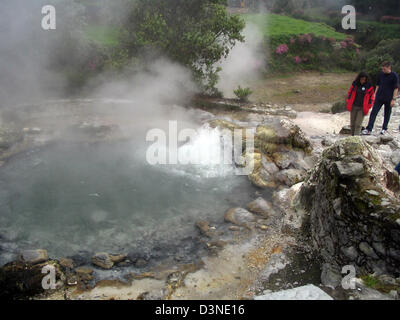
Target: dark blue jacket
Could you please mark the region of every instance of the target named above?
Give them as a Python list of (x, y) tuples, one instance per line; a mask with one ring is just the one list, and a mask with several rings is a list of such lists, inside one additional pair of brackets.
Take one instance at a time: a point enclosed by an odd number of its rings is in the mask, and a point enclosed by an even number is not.
[(399, 88), (399, 76), (394, 72), (389, 73), (391, 74), (386, 74), (382, 71), (379, 75), (379, 78), (377, 84), (379, 87), (376, 97), (376, 100), (387, 102), (391, 101), (393, 98), (393, 93), (396, 88)]

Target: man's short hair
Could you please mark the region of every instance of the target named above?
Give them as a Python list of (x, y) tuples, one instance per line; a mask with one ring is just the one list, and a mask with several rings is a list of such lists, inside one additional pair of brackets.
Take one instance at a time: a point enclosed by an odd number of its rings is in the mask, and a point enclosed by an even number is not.
[(382, 67), (391, 67), (391, 63), (389, 61), (385, 61), (382, 63)]

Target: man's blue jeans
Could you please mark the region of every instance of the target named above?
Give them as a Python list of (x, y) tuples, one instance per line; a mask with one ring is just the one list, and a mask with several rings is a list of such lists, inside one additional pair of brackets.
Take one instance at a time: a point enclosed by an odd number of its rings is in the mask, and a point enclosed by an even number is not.
[(372, 131), (373, 128), (376, 120), (376, 118), (383, 105), (385, 106), (384, 111), (384, 121), (382, 129), (387, 131), (392, 111), (391, 102), (391, 101), (388, 102), (380, 100), (376, 100), (373, 107), (369, 120), (369, 122), (367, 128), (368, 131)]

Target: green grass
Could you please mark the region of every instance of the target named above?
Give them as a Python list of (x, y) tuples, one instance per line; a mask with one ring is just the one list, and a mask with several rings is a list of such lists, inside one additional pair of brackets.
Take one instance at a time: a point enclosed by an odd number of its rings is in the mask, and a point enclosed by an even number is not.
[(344, 40), (347, 36), (346, 34), (337, 32), (331, 27), (323, 23), (314, 22), (310, 22), (285, 16), (274, 14), (244, 14), (243, 17), (246, 23), (252, 23), (260, 27), (263, 31), (265, 36), (273, 37), (287, 36), (312, 33), (317, 36), (323, 36), (327, 38), (334, 38), (337, 40)]
[(391, 290), (395, 290), (398, 288), (396, 287), (398, 286), (394, 285), (385, 284), (382, 282), (376, 277), (372, 275), (362, 275), (361, 278), (366, 286), (385, 293), (389, 293)]
[(119, 29), (115, 27), (96, 25), (92, 25), (87, 28), (86, 33), (88, 39), (94, 42), (99, 45), (107, 47), (111, 47), (116, 46), (119, 44)]

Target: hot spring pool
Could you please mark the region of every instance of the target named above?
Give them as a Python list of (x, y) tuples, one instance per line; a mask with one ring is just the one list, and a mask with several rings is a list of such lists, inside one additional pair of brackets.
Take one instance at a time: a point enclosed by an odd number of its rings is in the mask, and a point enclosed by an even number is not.
[(133, 141), (118, 142), (84, 143), (61, 143), (29, 151), (14, 157), (0, 168), (0, 240), (1, 246), (0, 263), (3, 264), (13, 259), (19, 250), (42, 248), (47, 250), (50, 256), (56, 258), (70, 256), (83, 252), (90, 254), (101, 251), (116, 253), (141, 252), (150, 258), (172, 255), (185, 255), (196, 249), (195, 241), (191, 241), (196, 235), (195, 222), (203, 218), (215, 223), (223, 222), (224, 211), (235, 206), (242, 206), (251, 200), (253, 188), (246, 176), (236, 176), (232, 167), (218, 168), (209, 166), (149, 165), (145, 160), (145, 146), (140, 147)]

